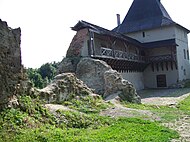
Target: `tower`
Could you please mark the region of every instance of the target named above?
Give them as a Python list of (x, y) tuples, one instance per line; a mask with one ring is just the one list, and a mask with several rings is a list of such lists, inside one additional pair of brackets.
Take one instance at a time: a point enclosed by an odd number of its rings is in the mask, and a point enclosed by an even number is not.
[(190, 31), (186, 28), (175, 22), (172, 19), (160, 1), (161, 0), (134, 0), (129, 10), (122, 23), (113, 30), (114, 31), (128, 36), (137, 40), (146, 45), (150, 45), (145, 50), (147, 56), (151, 58), (151, 56), (159, 57), (160, 59), (152, 62), (146, 69), (143, 74), (144, 74), (145, 86), (146, 87), (154, 88), (159, 87), (158, 83), (159, 81), (159, 76), (164, 76), (166, 82), (160, 86), (166, 87), (170, 86), (170, 85), (183, 80), (190, 79), (190, 70), (189, 57), (188, 40), (187, 35)]

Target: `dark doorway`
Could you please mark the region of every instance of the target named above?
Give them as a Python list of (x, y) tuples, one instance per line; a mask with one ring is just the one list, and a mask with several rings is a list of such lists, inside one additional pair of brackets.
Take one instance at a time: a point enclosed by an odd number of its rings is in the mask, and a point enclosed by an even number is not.
[(166, 75), (162, 74), (163, 75), (157, 75), (157, 87), (167, 87), (166, 80)]

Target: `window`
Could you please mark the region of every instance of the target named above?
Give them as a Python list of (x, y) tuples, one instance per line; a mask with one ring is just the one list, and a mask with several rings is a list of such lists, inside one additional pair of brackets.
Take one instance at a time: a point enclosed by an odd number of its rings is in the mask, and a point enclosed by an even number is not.
[(186, 76), (186, 69), (182, 70), (184, 71), (184, 75)]
[(142, 32), (142, 36), (145, 37), (145, 32)]
[(188, 33), (184, 32), (184, 38), (187, 38), (187, 34)]
[(189, 51), (187, 49), (187, 58), (189, 61)]
[(184, 50), (184, 59), (186, 59), (186, 50), (184, 48), (183, 52)]

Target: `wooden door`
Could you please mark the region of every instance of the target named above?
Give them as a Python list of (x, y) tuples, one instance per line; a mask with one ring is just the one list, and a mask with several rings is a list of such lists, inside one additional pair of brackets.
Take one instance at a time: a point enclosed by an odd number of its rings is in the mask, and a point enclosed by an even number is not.
[(160, 75), (157, 75), (157, 87), (167, 87), (166, 79), (166, 75), (164, 74)]

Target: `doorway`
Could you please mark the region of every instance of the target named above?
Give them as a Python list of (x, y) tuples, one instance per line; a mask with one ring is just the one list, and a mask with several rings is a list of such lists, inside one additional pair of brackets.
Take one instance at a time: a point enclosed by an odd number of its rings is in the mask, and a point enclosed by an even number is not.
[(164, 74), (160, 74), (162, 75), (157, 75), (157, 87), (167, 87), (166, 79), (166, 75)]

